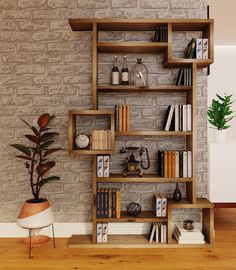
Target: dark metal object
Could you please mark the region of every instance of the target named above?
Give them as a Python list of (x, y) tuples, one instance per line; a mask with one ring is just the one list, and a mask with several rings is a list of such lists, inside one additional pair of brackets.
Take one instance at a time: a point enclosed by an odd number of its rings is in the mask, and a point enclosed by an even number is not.
[(194, 221), (189, 219), (188, 220), (184, 220), (183, 223), (183, 228), (189, 231), (195, 230), (194, 229)]
[(141, 207), (138, 203), (132, 202), (127, 206), (127, 213), (128, 215), (137, 217), (141, 212)]
[(176, 187), (173, 194), (173, 200), (176, 202), (180, 202), (182, 198), (182, 195), (179, 188), (178, 183), (176, 183)]

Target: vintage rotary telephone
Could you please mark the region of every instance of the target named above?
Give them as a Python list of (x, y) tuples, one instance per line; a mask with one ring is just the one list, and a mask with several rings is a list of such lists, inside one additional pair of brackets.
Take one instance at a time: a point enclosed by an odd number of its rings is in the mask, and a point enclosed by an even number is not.
[[(141, 169), (145, 170), (149, 169), (150, 165), (150, 160), (149, 156), (148, 149), (143, 147), (128, 147), (124, 148), (124, 146), (120, 151), (121, 154), (127, 154), (127, 156), (123, 164), (124, 165), (123, 176), (125, 177), (129, 174), (134, 175), (138, 174), (141, 178), (143, 174), (142, 172)], [(143, 163), (143, 161), (142, 157), (145, 152), (146, 154), (147, 163), (146, 167)], [(138, 158), (141, 160), (136, 160), (135, 157), (134, 152), (137, 151), (138, 151)]]

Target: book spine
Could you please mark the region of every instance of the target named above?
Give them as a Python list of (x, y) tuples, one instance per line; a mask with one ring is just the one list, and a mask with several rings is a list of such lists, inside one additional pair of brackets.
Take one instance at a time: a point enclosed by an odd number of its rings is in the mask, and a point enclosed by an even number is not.
[(167, 121), (165, 128), (165, 131), (169, 131), (170, 129), (173, 116), (174, 112), (174, 105), (172, 105), (171, 104), (170, 109), (168, 116)]
[(167, 178), (168, 176), (168, 156), (167, 151), (164, 151), (164, 177)]
[(156, 243), (159, 243), (160, 239), (159, 238), (159, 225), (157, 222), (155, 226), (156, 230)]
[(187, 151), (183, 151), (183, 177), (186, 178), (187, 176), (187, 163), (188, 165), (187, 160)]
[(192, 152), (191, 151), (187, 151), (187, 157), (188, 167), (187, 165), (188, 169), (188, 173), (187, 174), (189, 175), (187, 175), (190, 179), (192, 176)]
[(118, 109), (118, 105), (115, 105), (115, 131), (118, 131), (119, 129), (119, 122)]
[(100, 209), (100, 189), (97, 190), (96, 203), (96, 210), (97, 216), (96, 214), (97, 218), (98, 218), (102, 217), (99, 215), (101, 214)]
[(167, 243), (167, 226), (165, 223), (163, 226), (163, 242), (166, 243)]
[(191, 104), (187, 104), (187, 131), (191, 131), (192, 129), (192, 108)]
[(187, 105), (182, 105), (182, 131), (187, 131)]
[(127, 107), (126, 105), (122, 105), (122, 131), (128, 131), (126, 130), (127, 122), (126, 124), (127, 116), (126, 114), (127, 112), (126, 106)]
[(108, 217), (111, 218), (112, 218), (112, 191), (110, 188), (108, 191), (108, 198), (109, 196), (108, 201), (109, 199), (108, 208)]
[(171, 151), (171, 177), (174, 178), (175, 176), (175, 151)]
[(99, 155), (97, 157), (97, 175), (98, 179), (100, 177), (104, 177), (104, 157)]
[(202, 58), (204, 59), (208, 59), (209, 57), (209, 48), (208, 39), (203, 39), (203, 53)]
[(98, 136), (97, 140), (98, 144), (97, 142), (97, 149), (100, 149), (98, 150), (102, 149), (102, 131), (101, 130), (97, 130), (97, 138)]
[(161, 196), (161, 215), (162, 217), (166, 217), (167, 215), (167, 198), (163, 196)]
[(176, 104), (175, 107), (174, 111), (175, 121), (175, 126), (174, 130), (177, 131), (179, 131), (179, 105)]
[(164, 33), (165, 39), (164, 37), (164, 42), (168, 42), (168, 27), (166, 26), (163, 28), (165, 29)]
[(116, 218), (120, 218), (120, 191), (116, 191)]
[(183, 114), (182, 116), (183, 109), (183, 105), (179, 105), (179, 131), (183, 131)]
[(177, 177), (178, 179), (179, 175), (179, 152), (177, 151), (175, 151), (175, 177)]
[(112, 218), (116, 218), (116, 193), (115, 189), (112, 189)]
[(165, 130), (168, 118), (171, 106), (169, 105), (167, 108), (165, 118), (163, 124), (162, 130)]
[(181, 177), (182, 179), (183, 175), (183, 151), (180, 151), (179, 154), (179, 177)]
[(108, 189), (105, 189), (104, 194), (104, 216), (105, 218), (109, 217), (109, 212), (108, 214), (109, 208), (109, 196)]
[(123, 129), (122, 121), (123, 117), (122, 116), (122, 105), (119, 105), (118, 112), (119, 117), (118, 115), (119, 123), (118, 127), (120, 128), (118, 128), (119, 132), (122, 132), (123, 131), (122, 127)]
[(171, 160), (171, 151), (167, 151), (168, 164), (167, 167), (167, 177), (170, 178), (171, 176), (171, 171), (172, 167)]
[(162, 209), (161, 198), (158, 194), (158, 196), (155, 196), (156, 211), (156, 217), (161, 217), (162, 215)]
[(104, 189), (101, 189), (100, 192), (100, 217), (105, 217), (104, 204)]
[(203, 57), (203, 40), (201, 38), (197, 38), (196, 43), (196, 58), (198, 59), (202, 59)]
[(102, 242), (107, 242), (108, 240), (108, 223), (103, 223), (102, 226)]
[(102, 240), (103, 231), (102, 227), (102, 223), (97, 223), (97, 242), (100, 243), (101, 243), (103, 239)]
[(159, 149), (158, 154), (158, 174), (160, 177), (164, 177), (164, 151), (160, 151)]
[(188, 69), (184, 68), (184, 81), (183, 85), (186, 86), (187, 84), (187, 70)]
[(103, 177), (110, 177), (110, 157), (108, 156), (104, 156), (103, 159), (103, 165), (104, 171), (103, 169), (104, 174), (103, 172)]
[(111, 130), (107, 130), (107, 149), (111, 149), (112, 147), (112, 141), (111, 134)]
[(127, 116), (126, 123), (126, 131), (129, 131), (130, 127), (130, 109), (128, 104), (126, 107), (126, 118)]

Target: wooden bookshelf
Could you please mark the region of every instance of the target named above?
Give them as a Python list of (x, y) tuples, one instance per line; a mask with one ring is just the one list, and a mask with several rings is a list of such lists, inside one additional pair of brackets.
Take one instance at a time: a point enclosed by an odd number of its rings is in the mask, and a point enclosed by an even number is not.
[[(73, 155), (88, 154), (93, 155), (93, 182), (92, 193), (93, 191), (92, 235), (73, 235), (69, 242), (69, 247), (90, 248), (95, 248), (99, 247), (112, 248), (116, 247), (121, 248), (175, 248), (206, 247), (213, 243), (214, 221), (214, 216), (213, 205), (205, 199), (196, 199), (196, 192), (196, 94), (197, 84), (196, 86), (197, 69), (206, 68), (214, 62), (213, 32), (214, 20), (202, 19), (103, 19), (70, 19), (69, 22), (73, 31), (92, 31), (92, 53), (93, 57), (92, 64), (92, 109), (85, 112), (92, 115), (103, 114), (107, 114), (111, 116), (111, 128), (113, 132), (113, 146), (111, 150), (77, 150), (73, 148), (73, 142), (75, 134), (75, 115), (81, 113), (76, 110), (71, 111), (69, 115), (69, 125), (68, 129), (69, 153)], [(120, 219), (96, 218), (96, 198), (98, 183), (151, 183), (155, 184), (162, 183), (184, 183), (186, 187), (186, 199), (182, 199), (179, 203), (169, 200), (168, 205), (168, 218), (164, 218), (163, 221), (167, 222), (168, 238), (168, 244), (163, 244), (149, 243), (146, 235), (108, 235), (108, 243), (96, 244), (96, 227), (98, 222), (106, 222), (110, 223), (123, 222), (154, 222), (162, 219), (155, 217), (153, 213), (149, 211), (143, 211), (139, 217), (131, 217), (122, 211)], [(97, 178), (96, 173), (96, 154), (112, 154), (115, 150), (115, 137), (149, 136), (158, 137), (156, 136), (172, 137), (183, 136), (186, 142), (186, 149), (193, 152), (192, 159), (193, 171), (192, 178), (162, 178), (155, 175), (144, 174), (143, 177), (133, 176), (122, 177), (122, 174), (113, 174), (107, 178)], [(146, 92), (153, 93), (184, 93), (186, 97), (186, 103), (192, 105), (192, 122), (193, 130), (188, 132), (162, 131), (138, 131), (114, 132), (114, 116), (113, 112), (102, 111), (98, 110), (99, 100), (99, 94), (104, 92), (123, 93), (130, 92), (134, 92), (142, 94)], [(114, 86), (110, 85), (98, 85), (98, 53), (149, 53), (153, 54), (160, 53), (164, 54), (163, 67), (174, 68), (190, 67), (192, 70), (192, 86), (158, 85), (150, 86), (146, 88), (142, 88), (132, 85), (125, 86), (123, 85)], [(197, 208), (202, 209), (202, 226), (207, 245), (179, 245), (172, 237), (172, 209), (177, 209), (179, 208), (184, 209)], [(173, 35), (175, 31), (201, 31), (203, 38), (208, 38), (209, 42), (209, 59), (187, 59), (175, 58), (173, 55)], [(168, 42), (163, 43), (146, 41), (118, 42), (102, 42), (98, 41), (98, 31), (155, 31), (156, 26), (167, 26), (168, 30)]]

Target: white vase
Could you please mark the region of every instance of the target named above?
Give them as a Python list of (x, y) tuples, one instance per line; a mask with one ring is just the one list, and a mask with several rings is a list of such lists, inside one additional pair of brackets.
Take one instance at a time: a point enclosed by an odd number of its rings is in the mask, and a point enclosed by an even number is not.
[(222, 143), (225, 142), (226, 136), (226, 130), (214, 130), (214, 141), (218, 143)]

